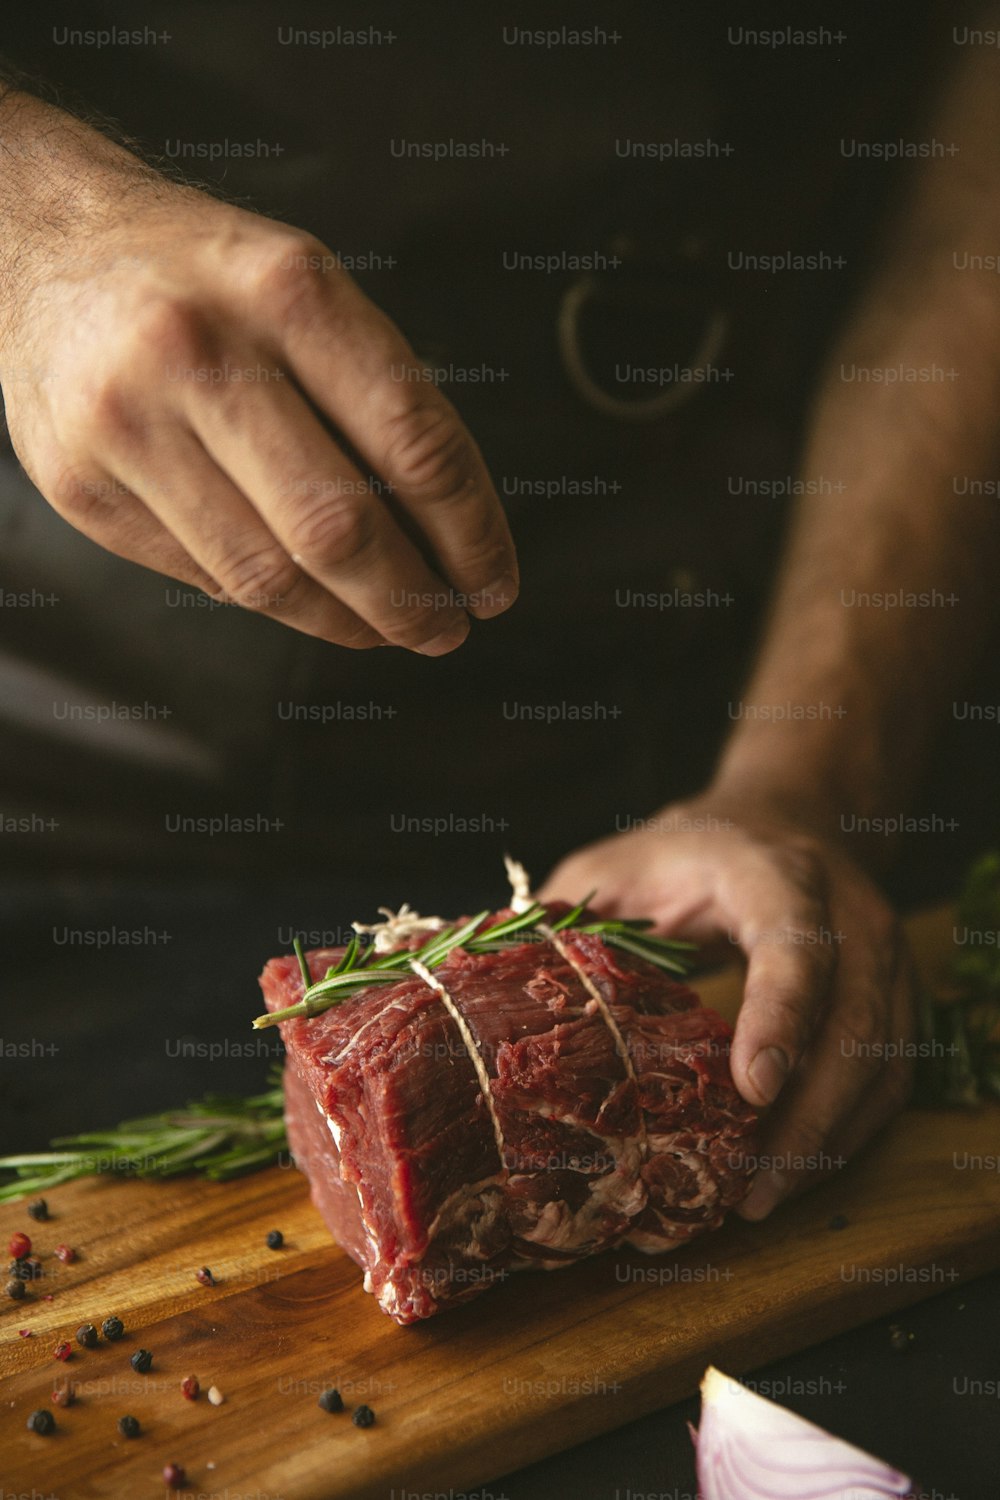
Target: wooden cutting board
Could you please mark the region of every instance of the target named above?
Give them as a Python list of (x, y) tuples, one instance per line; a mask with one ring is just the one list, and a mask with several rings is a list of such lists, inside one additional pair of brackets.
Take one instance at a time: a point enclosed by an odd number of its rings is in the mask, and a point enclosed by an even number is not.
[[(653, 1261), (631, 1252), (602, 1256), (569, 1271), (518, 1275), (474, 1304), (410, 1329), (399, 1329), (362, 1291), (356, 1266), (331, 1243), (295, 1169), (277, 1167), (233, 1184), (87, 1181), (51, 1190), (52, 1222), (34, 1225), (20, 1204), (0, 1211), (0, 1245), (19, 1227), (29, 1232), (46, 1268), (38, 1296), (0, 1306), (0, 1474), (5, 1492), (73, 1500), (163, 1497), (162, 1465), (180, 1461), (199, 1500), (388, 1500), (393, 1492), (467, 1489), (692, 1393), (709, 1361), (738, 1374), (1000, 1265), (1000, 1172), (954, 1165), (1000, 1152), (1000, 1107), (970, 1113), (908, 1111), (862, 1158), (837, 1177), (758, 1226), (735, 1221), (696, 1247)], [(51, 1356), (55, 1342), (114, 1313), (127, 1325), (123, 1341), (76, 1352), (66, 1365)], [(78, 1384), (78, 1404), (56, 1412), (57, 1432), (46, 1439), (26, 1430), (26, 1419), (63, 1377)], [(940, 912), (914, 925), (925, 968), (941, 961), (950, 940), (950, 917)], [(367, 1403), (378, 1420), (366, 1431), (317, 1407), (317, 1394), (329, 1384), (339, 1387), (348, 1408)], [(707, 1000), (732, 1014), (738, 1001), (738, 977), (731, 974), (701, 986)], [(155, 1356), (148, 1375), (134, 1374), (128, 1357), (142, 1345)], [(115, 1422), (125, 1412), (140, 1418), (142, 1436), (120, 1438)], [(60, 1241), (77, 1247), (79, 1260), (65, 1267), (51, 1253)], [(192, 1404), (179, 1391), (186, 1375), (197, 1375), (203, 1394)], [(212, 1267), (219, 1285), (204, 1289), (193, 1275), (202, 1263)], [(280, 1227), (286, 1247), (271, 1252), (264, 1236)], [(212, 1383), (225, 1395), (218, 1408), (204, 1398)], [(834, 1214), (847, 1215), (846, 1229), (829, 1228)]]

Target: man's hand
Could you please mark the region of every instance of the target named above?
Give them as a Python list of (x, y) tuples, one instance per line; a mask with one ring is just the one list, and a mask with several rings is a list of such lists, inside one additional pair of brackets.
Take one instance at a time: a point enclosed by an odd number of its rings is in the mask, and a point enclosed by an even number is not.
[[(0, 371), (13, 445), (25, 469), (46, 498), (73, 526), (114, 552), (329, 641), (355, 648), (389, 642), (434, 656), (456, 648), (469, 632), (469, 614), (488, 619), (514, 602), (517, 568), (507, 522), (474, 441), (395, 327), (367, 300), (326, 247), (306, 234), (162, 180), (84, 125), (33, 99), (3, 100), (5, 173), (15, 178), (10, 196), (47, 195), (24, 210), (5, 203), (7, 249), (0, 314)], [(346, 445), (380, 483), (368, 484)], [(58, 200), (62, 175), (73, 209)], [(329, 436), (324, 417), (345, 441)]]
[(693, 802), (666, 808), (640, 830), (609, 838), (570, 855), (550, 876), (540, 894), (576, 902), (596, 887), (593, 904), (603, 915), (654, 918), (657, 931), (712, 946), (738, 945), (747, 959), (745, 988), (731, 1053), (732, 1075), (741, 1094), (755, 1106), (768, 1106), (759, 1150), (764, 1162), (740, 1211), (749, 1219), (761, 1218), (790, 1193), (841, 1165), (904, 1104), (910, 1086), (913, 1001), (909, 955), (897, 920), (873, 884), (836, 844), (770, 809), (734, 811), (732, 802), (707, 795)]

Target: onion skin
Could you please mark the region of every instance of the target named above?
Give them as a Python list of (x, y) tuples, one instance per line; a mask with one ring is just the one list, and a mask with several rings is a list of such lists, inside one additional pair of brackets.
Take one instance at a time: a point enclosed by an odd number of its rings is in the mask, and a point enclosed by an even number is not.
[(915, 1485), (906, 1475), (710, 1367), (702, 1382), (702, 1417), (696, 1440), (699, 1500), (918, 1500)]

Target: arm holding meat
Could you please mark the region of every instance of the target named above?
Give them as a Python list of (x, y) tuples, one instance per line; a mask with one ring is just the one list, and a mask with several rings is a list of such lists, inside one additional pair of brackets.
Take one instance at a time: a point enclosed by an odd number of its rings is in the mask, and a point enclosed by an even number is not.
[[(946, 95), (932, 135), (959, 144), (959, 153), (929, 162), (914, 185), (879, 273), (829, 362), (804, 455), (803, 476), (842, 479), (842, 493), (808, 495), (799, 506), (759, 659), (712, 782), (700, 798), (665, 809), (643, 830), (611, 838), (572, 855), (551, 876), (542, 893), (574, 898), (597, 886), (596, 905), (608, 913), (652, 915), (663, 929), (710, 943), (726, 936), (744, 951), (749, 965), (732, 1060), (736, 1084), (751, 1103), (774, 1106), (763, 1145), (772, 1167), (760, 1173), (742, 1212), (758, 1218), (799, 1186), (839, 1165), (898, 1109), (908, 1093), (913, 1012), (909, 962), (895, 916), (871, 877), (887, 859), (889, 840), (855, 832), (892, 816), (915, 791), (936, 726), (961, 687), (985, 635), (1000, 545), (995, 501), (956, 493), (955, 476), (986, 473), (995, 457), (1000, 391), (1000, 279), (956, 270), (953, 251), (993, 255), (1000, 240), (1000, 174), (993, 145), (1000, 127), (1000, 90), (992, 57), (970, 55)], [(853, 367), (943, 371), (935, 380), (860, 383), (842, 378)], [(902, 592), (931, 597), (931, 607), (869, 608), (852, 600)], [(802, 713), (776, 719), (770, 706), (797, 705)]]

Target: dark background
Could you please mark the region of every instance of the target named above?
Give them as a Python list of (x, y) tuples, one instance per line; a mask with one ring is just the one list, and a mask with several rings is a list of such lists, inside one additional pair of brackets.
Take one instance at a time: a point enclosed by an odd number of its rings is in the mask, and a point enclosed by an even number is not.
[[(838, 7), (845, 46), (773, 53), (725, 45), (725, 19), (705, 6), (618, 4), (612, 18), (574, 6), (572, 23), (618, 27), (624, 42), (611, 51), (541, 56), (496, 46), (497, 22), (438, 4), (415, 34), (411, 7), (337, 8), (336, 24), (391, 26), (404, 40), (379, 52), (319, 54), (264, 45), (277, 24), (331, 25), (330, 6), (211, 5), (38, 5), (3, 16), (3, 50), (25, 69), (83, 96), (157, 157), (175, 140), (262, 139), (283, 143), (282, 157), (197, 167), (217, 191), (310, 229), (341, 253), (390, 252), (399, 265), (357, 277), (431, 362), (505, 368), (506, 382), (449, 389), (498, 479), (601, 476), (620, 485), (611, 497), (509, 498), (525, 579), (517, 608), (475, 631), (457, 655), (432, 663), (396, 651), (345, 654), (238, 611), (178, 606), (179, 589), (102, 553), (51, 514), (9, 457), (0, 464), (2, 585), (56, 595), (55, 606), (2, 612), (0, 774), (6, 814), (56, 821), (58, 828), (0, 840), (3, 1042), (28, 1042), (31, 1056), (0, 1059), (0, 1145), (16, 1150), (212, 1090), (258, 1090), (277, 1042), (249, 1032), (259, 969), (289, 929), (331, 931), (403, 900), (448, 914), (504, 898), (500, 854), (510, 848), (538, 876), (568, 850), (705, 783), (738, 696), (780, 551), (786, 504), (731, 495), (727, 479), (791, 474), (819, 362), (872, 262), (880, 228), (902, 183), (895, 170), (848, 171), (835, 146), (846, 133), (890, 139), (918, 129), (950, 50), (947, 21), (928, 7)], [(917, 1336), (909, 1356), (894, 1355), (880, 1323), (758, 1373), (787, 1380), (844, 1379), (844, 1394), (789, 1395), (786, 1404), (898, 1463), (956, 1500), (996, 1500), (996, 1405), (951, 1392), (953, 1370), (995, 1379), (999, 1318), (995, 1277), (929, 1302), (902, 1320)], [(574, 278), (502, 273), (498, 251), (602, 250), (625, 245), (623, 268), (599, 279), (600, 305), (586, 329), (592, 365), (684, 363), (711, 309), (722, 306), (730, 329), (720, 361), (735, 374), (657, 424), (620, 424), (589, 410), (565, 377), (554, 335), (560, 301)], [(951, 837), (904, 841), (887, 887), (904, 907), (950, 894), (973, 853), (998, 838), (993, 744), (956, 721), (945, 727), (918, 803), (959, 823)], [(611, 1498), (626, 1471), (632, 1491), (692, 1493), (685, 1404), (510, 1478), (511, 1500), (561, 1493)], [(387, 137), (509, 140), (512, 152), (487, 173), (458, 162), (424, 168), (388, 159)], [(725, 268), (728, 247), (840, 252), (848, 263), (837, 276), (737, 278)], [(737, 143), (735, 156), (695, 167), (615, 161), (608, 144), (618, 135), (644, 140), (719, 138)], [(169, 718), (110, 736), (58, 728), (53, 701), (165, 705)], [(167, 30), (171, 46), (124, 53), (54, 46), (53, 26), (111, 23)], [(560, 701), (616, 704), (620, 716), (591, 726), (511, 722), (501, 705)], [(171, 836), (170, 813), (256, 815), (282, 823), (260, 838)], [(617, 608), (615, 591), (708, 588), (732, 598), (727, 608), (660, 612)], [(392, 719), (319, 727), (280, 719), (284, 701), (391, 706)], [(391, 815), (486, 815), (485, 833), (430, 836), (392, 833)], [(1000, 703), (995, 651), (982, 661), (976, 697)], [(89, 947), (85, 935), (112, 928), (145, 934), (139, 943)], [(568, 25), (566, 15), (527, 7), (508, 24)], [(221, 1060), (178, 1054), (225, 1044)], [(787, 23), (760, 10), (746, 25)]]

